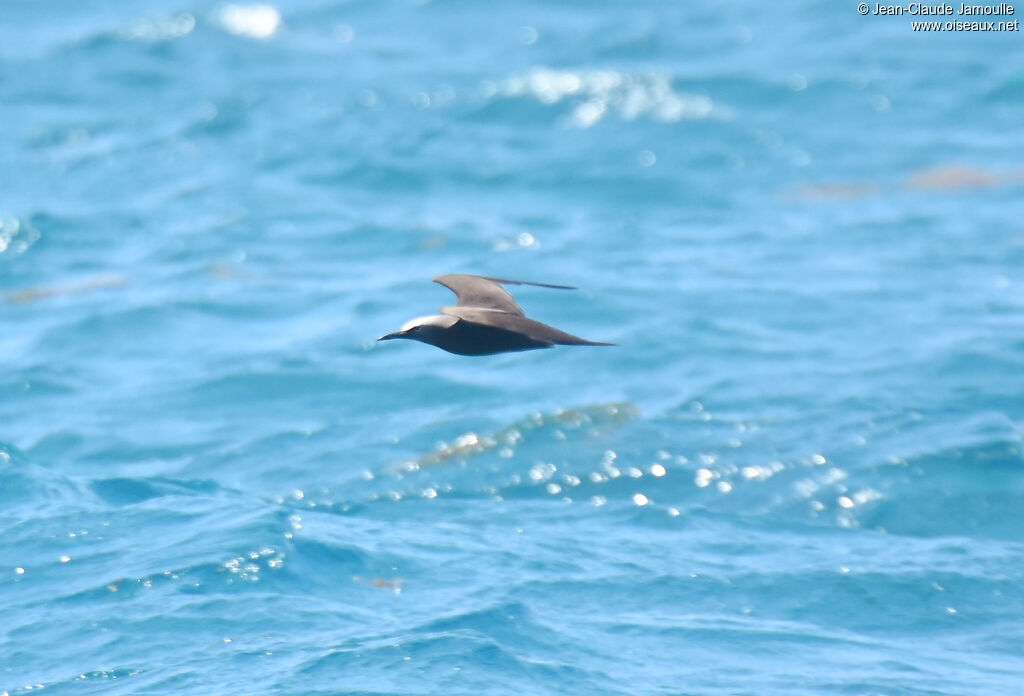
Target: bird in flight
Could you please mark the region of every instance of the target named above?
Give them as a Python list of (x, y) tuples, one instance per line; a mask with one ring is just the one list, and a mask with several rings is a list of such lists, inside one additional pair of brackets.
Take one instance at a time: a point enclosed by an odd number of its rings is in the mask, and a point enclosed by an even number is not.
[(382, 336), (379, 341), (395, 339), (411, 339), (430, 344), (454, 354), (476, 356), (553, 347), (557, 345), (610, 346), (616, 344), (588, 341), (528, 318), (503, 285), (526, 285), (559, 289), (576, 289), (568, 286), (509, 280), (462, 274), (450, 274), (436, 277), (432, 280), (452, 290), (457, 298), (456, 306), (441, 308), (441, 314), (416, 318), (405, 323), (399, 331)]

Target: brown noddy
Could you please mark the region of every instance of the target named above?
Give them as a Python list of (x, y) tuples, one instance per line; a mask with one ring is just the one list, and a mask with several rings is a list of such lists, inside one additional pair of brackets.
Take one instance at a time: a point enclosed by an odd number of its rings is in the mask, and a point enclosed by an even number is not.
[(455, 292), (457, 300), (456, 306), (442, 308), (440, 315), (421, 317), (406, 322), (399, 331), (383, 336), (377, 340), (410, 339), (430, 344), (454, 354), (475, 356), (552, 347), (557, 345), (610, 346), (615, 344), (589, 341), (527, 318), (510, 293), (504, 288), (503, 284), (526, 285), (559, 289), (576, 289), (568, 286), (509, 280), (462, 274), (450, 274), (437, 277), (432, 280)]

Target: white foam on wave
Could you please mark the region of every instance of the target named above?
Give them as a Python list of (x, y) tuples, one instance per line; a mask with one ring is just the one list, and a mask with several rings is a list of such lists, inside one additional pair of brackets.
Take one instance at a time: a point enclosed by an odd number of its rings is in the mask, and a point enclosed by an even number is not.
[(628, 121), (647, 118), (666, 123), (673, 123), (684, 120), (718, 119), (729, 120), (734, 117), (732, 110), (716, 103), (706, 96), (679, 92), (673, 87), (671, 77), (662, 73), (632, 74), (611, 70), (598, 70), (577, 72), (535, 68), (527, 73), (510, 77), (498, 83), (484, 83), (483, 90), (485, 97), (531, 98), (552, 106), (568, 99), (574, 102), (569, 121), (579, 128), (589, 128), (611, 114)]
[(133, 22), (119, 32), (122, 37), (135, 41), (166, 41), (176, 39), (189, 34), (195, 29), (196, 21), (193, 15), (184, 12), (173, 16), (156, 19), (144, 19)]
[(0, 219), (0, 255), (10, 250), (14, 254), (22, 254), (39, 239), (40, 233), (36, 228), (16, 218)]
[(257, 39), (268, 39), (276, 33), (281, 25), (282, 19), (279, 11), (274, 7), (268, 4), (225, 4), (220, 7), (216, 15), (216, 19), (223, 28), (231, 34)]

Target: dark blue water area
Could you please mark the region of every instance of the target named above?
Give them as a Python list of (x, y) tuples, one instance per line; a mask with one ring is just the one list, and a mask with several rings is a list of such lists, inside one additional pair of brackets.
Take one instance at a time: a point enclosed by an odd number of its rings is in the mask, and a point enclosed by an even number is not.
[[(367, 2), (7, 2), (0, 16), (0, 694), (589, 694), (945, 696), (1012, 695), (1024, 689), (1024, 84), (1020, 32), (915, 32), (909, 17), (860, 16), (855, 3)], [(413, 342), (374, 339), (453, 301), (432, 276), (464, 272), (576, 286), (576, 291), (513, 287), (527, 315), (592, 340), (619, 344), (464, 358)]]

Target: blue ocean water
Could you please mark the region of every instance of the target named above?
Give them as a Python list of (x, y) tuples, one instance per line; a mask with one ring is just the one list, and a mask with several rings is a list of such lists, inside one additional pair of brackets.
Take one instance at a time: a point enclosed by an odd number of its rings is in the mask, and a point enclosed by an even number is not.
[[(908, 17), (859, 16), (853, 3), (372, 2), (319, 0), (249, 4), (4, 0), (0, 19), (0, 694), (369, 694), (1004, 695), (1024, 693), (1024, 57), (1020, 33), (915, 33)], [(452, 301), (430, 278), (454, 271), (580, 286), (578, 292), (516, 288), (528, 315), (616, 348), (568, 348), (468, 359), (412, 342), (375, 343), (374, 338)]]

